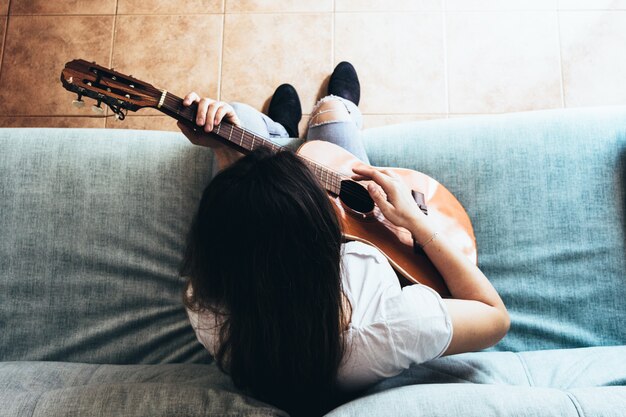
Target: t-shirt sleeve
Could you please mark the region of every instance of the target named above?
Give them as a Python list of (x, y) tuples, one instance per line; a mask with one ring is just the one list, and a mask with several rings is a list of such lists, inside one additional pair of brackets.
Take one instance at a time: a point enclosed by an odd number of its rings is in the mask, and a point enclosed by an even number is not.
[(415, 363), (422, 363), (441, 356), (448, 347), (452, 337), (452, 326), (450, 316), (442, 299), (435, 291), (426, 286), (417, 284), (401, 288), (395, 273), (383, 254), (376, 249), (357, 242), (351, 242), (346, 245), (345, 255), (346, 273), (344, 277), (344, 290), (349, 298), (353, 308), (351, 324), (346, 336), (348, 350), (338, 376), (338, 383), (342, 389), (350, 391), (364, 388), (384, 378), (395, 376)]
[(417, 284), (404, 287), (401, 293), (387, 299), (385, 303), (385, 318), (390, 330), (390, 335), (395, 348), (397, 365), (401, 369), (406, 369), (413, 363), (422, 363), (440, 357), (446, 350), (451, 342), (453, 331), (451, 319), (445, 304), (439, 294), (429, 287)]

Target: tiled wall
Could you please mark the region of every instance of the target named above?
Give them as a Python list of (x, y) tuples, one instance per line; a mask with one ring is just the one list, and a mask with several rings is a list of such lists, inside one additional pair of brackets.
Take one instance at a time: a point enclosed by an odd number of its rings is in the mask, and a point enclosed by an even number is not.
[(152, 110), (143, 110), (120, 122), (109, 116), (95, 116), (88, 107), (76, 109), (71, 106), (72, 96), (60, 86), (59, 76), (65, 62), (80, 57), (132, 75), (182, 96), (191, 90), (224, 100), (246, 102), (258, 108), (265, 108), (275, 87), (285, 81), (293, 84), (300, 93), (305, 114), (309, 112), (316, 99), (325, 93), (327, 79), (335, 64), (346, 59), (355, 65), (362, 81), (362, 105), (366, 127), (412, 120), (575, 106), (626, 104), (626, 0), (177, 0), (0, 0), (1, 65), (0, 70), (0, 126), (53, 126), (176, 129), (172, 120)]

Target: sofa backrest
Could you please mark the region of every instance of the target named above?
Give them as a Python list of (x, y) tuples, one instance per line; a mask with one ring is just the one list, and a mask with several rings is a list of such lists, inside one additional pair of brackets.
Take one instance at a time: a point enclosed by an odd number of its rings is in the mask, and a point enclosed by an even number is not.
[(212, 155), (208, 149), (192, 146), (181, 134), (149, 131), (70, 129), (1, 129), (0, 137), (0, 360), (40, 360), (100, 363), (206, 362), (211, 360), (197, 340), (182, 306), (182, 283), (178, 271), (187, 231), (201, 194), (211, 175)]
[[(0, 129), (0, 360), (52, 360), (94, 363), (210, 362), (191, 329), (181, 302), (183, 279), (177, 275), (186, 235), (202, 191), (212, 175), (211, 150), (190, 145), (180, 133), (85, 129)], [(364, 131), (365, 144), (373, 165), (414, 168), (434, 177), (454, 193), (467, 210), (475, 228), (480, 266), (502, 295), (513, 319), (510, 333), (495, 349), (520, 350), (626, 344), (626, 265), (625, 254), (626, 106), (595, 109), (561, 110), (419, 122)]]
[(501, 294), (511, 314), (512, 326), (508, 335), (495, 348), (502, 350), (525, 350), (626, 344), (626, 253), (625, 249), (626, 107), (595, 108), (558, 110), (428, 121), (367, 130), (363, 133), (372, 165), (406, 167), (426, 173), (447, 187), (465, 207), (473, 223), (477, 241), (479, 265)]

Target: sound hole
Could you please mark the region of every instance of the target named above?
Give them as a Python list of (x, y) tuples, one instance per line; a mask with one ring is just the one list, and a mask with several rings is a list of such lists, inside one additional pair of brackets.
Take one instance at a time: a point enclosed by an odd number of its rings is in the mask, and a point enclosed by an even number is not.
[(374, 209), (374, 202), (370, 196), (366, 188), (354, 181), (348, 180), (343, 180), (341, 183), (341, 187), (339, 197), (344, 204), (353, 210), (362, 213), (368, 213)]

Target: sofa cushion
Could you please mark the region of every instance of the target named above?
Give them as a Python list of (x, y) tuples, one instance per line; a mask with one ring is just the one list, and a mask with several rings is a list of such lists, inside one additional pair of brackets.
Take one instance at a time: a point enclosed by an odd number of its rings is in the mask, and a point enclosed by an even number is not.
[(363, 396), (329, 413), (329, 417), (361, 416), (365, 409), (369, 415), (384, 416), (489, 416), (616, 416), (621, 416), (626, 408), (626, 346), (616, 346), (522, 352), (488, 352), (468, 353), (441, 358), (419, 365), (415, 365), (398, 376), (382, 381), (366, 391)]
[(418, 122), (366, 130), (364, 134), (366, 149), (373, 165), (407, 167), (426, 173), (439, 181), (453, 193), (465, 207), (473, 223), (477, 242), (479, 265), (500, 293), (511, 314), (512, 325), (509, 334), (495, 348), (516, 351), (626, 344), (626, 248), (625, 244), (626, 106), (599, 108), (555, 110)]
[(408, 385), (437, 383), (438, 384), (461, 383), (484, 384), (496, 384), (551, 388), (566, 390), (581, 388), (612, 386), (626, 386), (626, 346), (610, 346), (584, 348), (518, 352), (474, 352), (444, 357), (418, 365), (414, 365), (399, 375), (379, 382), (368, 390), (369, 394), (380, 392), (393, 388)]
[(622, 417), (626, 402), (626, 387), (607, 387), (578, 389), (568, 392), (550, 388), (537, 388), (501, 385), (447, 384), (428, 384), (402, 387), (362, 398), (339, 407), (326, 415), (328, 417), (359, 417), (365, 415), (381, 417), (447, 417), (451, 416), (480, 417), (492, 416), (496, 417), (579, 417), (583, 416), (604, 417)]
[(231, 381), (213, 365), (186, 364), (138, 365), (100, 365), (53, 362), (3, 362), (0, 366), (0, 415), (15, 416), (84, 416), (115, 417), (125, 415), (136, 417), (153, 417), (178, 415), (185, 416), (287, 416), (284, 412), (238, 393), (232, 385)]
[(177, 275), (187, 231), (203, 189), (210, 179), (212, 152), (206, 148), (192, 146), (181, 134), (169, 132), (81, 129), (0, 129), (0, 319), (3, 334), (0, 340), (0, 360), (40, 360), (101, 363), (209, 362), (211, 358), (197, 341), (182, 305), (182, 279)]

